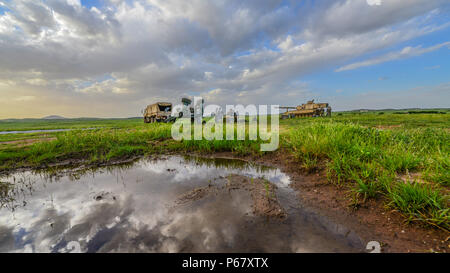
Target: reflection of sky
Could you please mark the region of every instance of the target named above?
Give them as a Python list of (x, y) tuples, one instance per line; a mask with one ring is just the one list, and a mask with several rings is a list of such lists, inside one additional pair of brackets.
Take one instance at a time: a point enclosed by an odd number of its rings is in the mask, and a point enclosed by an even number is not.
[[(240, 169), (228, 169), (187, 162), (179, 157), (172, 157), (167, 160), (149, 161), (143, 160), (126, 169), (113, 168), (80, 175), (79, 179), (63, 176), (51, 181), (40, 175), (34, 175), (28, 172), (16, 176), (16, 186), (24, 188), (32, 182), (33, 193), (18, 194), (15, 203), (19, 205), (13, 212), (7, 208), (0, 209), (0, 252), (66, 252), (66, 244), (71, 241), (79, 241), (83, 252), (175, 252), (228, 251), (241, 248), (246, 250), (245, 239), (238, 236), (260, 236), (252, 241), (258, 251), (271, 251), (264, 249), (266, 242), (259, 242), (267, 232), (265, 228), (259, 235), (252, 230), (249, 234), (241, 229), (246, 225), (244, 215), (251, 213), (251, 198), (244, 193), (236, 193), (203, 198), (198, 205), (174, 209), (172, 205), (176, 197), (197, 187), (207, 185), (210, 181), (234, 173), (257, 177), (263, 176), (281, 186), (289, 184), (289, 178), (278, 170), (273, 169), (261, 171), (251, 167)], [(296, 251), (299, 241), (294, 242), (282, 246), (288, 251)], [(95, 200), (97, 196), (102, 196), (102, 200)], [(6, 180), (13, 181), (13, 176)]]
[[(152, 173), (156, 173), (160, 174), (164, 173), (169, 169), (174, 170), (174, 176), (171, 182), (182, 182), (186, 180), (199, 179), (208, 179), (219, 176), (224, 176), (230, 173), (230, 169), (223, 167), (210, 167), (205, 165), (187, 164), (183, 166), (180, 166), (180, 159), (178, 158), (174, 160), (161, 161), (155, 162), (148, 162), (144, 161), (140, 162), (141, 169), (147, 170)], [(280, 186), (288, 186), (290, 182), (289, 176), (283, 173), (277, 168), (261, 170), (248, 166), (244, 165), (242, 169), (233, 169), (232, 173), (253, 177), (263, 177)]]

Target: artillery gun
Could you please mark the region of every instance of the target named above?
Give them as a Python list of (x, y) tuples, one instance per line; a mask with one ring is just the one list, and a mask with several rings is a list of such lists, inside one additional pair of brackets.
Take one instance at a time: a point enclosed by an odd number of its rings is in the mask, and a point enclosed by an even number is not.
[(314, 103), (314, 100), (310, 100), (312, 101), (309, 101), (305, 104), (300, 105), (296, 107), (289, 107), (283, 106), (278, 108), (283, 109), (287, 110), (286, 111), (285, 113), (282, 113), (281, 118), (284, 119), (299, 117), (316, 117), (331, 116), (331, 110), (332, 110), (328, 103)]

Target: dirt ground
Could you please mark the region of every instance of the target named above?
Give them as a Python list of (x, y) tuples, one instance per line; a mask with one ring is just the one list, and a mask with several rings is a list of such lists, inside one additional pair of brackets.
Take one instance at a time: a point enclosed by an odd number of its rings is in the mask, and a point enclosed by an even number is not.
[(4, 144), (5, 145), (16, 145), (16, 147), (22, 147), (29, 146), (37, 142), (46, 142), (51, 141), (57, 139), (53, 137), (43, 137), (45, 138), (27, 139), (18, 140), (8, 141), (0, 141), (0, 145)]
[[(308, 174), (301, 170), (294, 158), (281, 150), (269, 156), (240, 158), (247, 161), (279, 168), (290, 176), (292, 188), (297, 191), (297, 195), (304, 205), (312, 208), (320, 214), (356, 232), (364, 241), (379, 241), (382, 247), (382, 252), (400, 252), (404, 253), (413, 252), (450, 252), (450, 233), (436, 228), (425, 227), (415, 223), (408, 223), (404, 217), (397, 211), (387, 209), (385, 200), (381, 198), (377, 200), (369, 200), (356, 208), (351, 203), (349, 197), (350, 193), (349, 189), (332, 184), (327, 181), (325, 171), (321, 170)], [(214, 154), (215, 157), (237, 158), (228, 153)]]
[(275, 193), (277, 187), (269, 181), (257, 178), (249, 178), (245, 176), (233, 174), (226, 178), (227, 183), (222, 187), (215, 184), (204, 187), (194, 189), (179, 196), (175, 203), (178, 205), (182, 205), (199, 200), (207, 196), (207, 195), (222, 192), (229, 192), (235, 190), (244, 190), (250, 192), (253, 203), (252, 207), (254, 215), (264, 216), (273, 218), (284, 219), (287, 215), (284, 209), (280, 204)]

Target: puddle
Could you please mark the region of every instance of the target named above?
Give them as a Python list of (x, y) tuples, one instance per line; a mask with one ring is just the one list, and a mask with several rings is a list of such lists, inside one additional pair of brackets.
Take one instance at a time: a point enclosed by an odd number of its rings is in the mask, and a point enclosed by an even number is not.
[[(91, 170), (59, 171), (41, 173), (26, 172), (0, 178), (4, 182), (12, 183), (8, 195), (0, 195), (0, 252), (71, 252), (75, 243), (81, 252), (360, 252), (364, 250), (361, 242), (354, 232), (333, 223), (301, 206), (289, 184), (290, 178), (278, 169), (258, 166), (235, 160), (194, 158), (174, 156), (162, 159), (143, 159), (133, 163)], [(258, 182), (271, 183), (258, 188), (263, 200), (265, 195), (263, 188), (267, 190), (268, 203), (279, 205), (287, 217), (273, 217), (259, 213), (255, 206), (258, 196), (253, 189)], [(244, 188), (239, 181), (247, 181)]]
[(0, 135), (12, 134), (16, 134), (35, 133), (39, 133), (43, 132), (44, 133), (49, 132), (47, 133), (54, 132), (62, 132), (76, 130), (93, 130), (98, 128), (83, 128), (81, 129), (50, 129), (36, 130), (18, 131), (0, 131)]

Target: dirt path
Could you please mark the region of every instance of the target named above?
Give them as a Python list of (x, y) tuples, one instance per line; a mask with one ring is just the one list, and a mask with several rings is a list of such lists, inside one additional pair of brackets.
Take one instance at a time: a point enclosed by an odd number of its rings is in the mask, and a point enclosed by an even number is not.
[(15, 145), (18, 147), (30, 146), (31, 145), (35, 143), (40, 142), (52, 141), (56, 139), (57, 138), (51, 137), (45, 137), (41, 138), (23, 139), (18, 140), (6, 141), (0, 141), (0, 145), (4, 144), (7, 145)]

